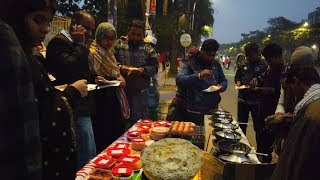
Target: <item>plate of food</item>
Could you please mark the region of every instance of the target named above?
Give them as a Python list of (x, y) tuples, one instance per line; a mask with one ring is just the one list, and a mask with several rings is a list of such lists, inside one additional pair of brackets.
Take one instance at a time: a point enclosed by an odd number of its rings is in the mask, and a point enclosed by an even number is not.
[(250, 85), (245, 85), (237, 86), (236, 84), (235, 88), (236, 90), (245, 89), (249, 89), (250, 87)]
[(221, 89), (221, 86), (216, 86), (215, 85), (208, 87), (208, 88), (203, 90), (203, 92), (213, 92), (217, 91)]

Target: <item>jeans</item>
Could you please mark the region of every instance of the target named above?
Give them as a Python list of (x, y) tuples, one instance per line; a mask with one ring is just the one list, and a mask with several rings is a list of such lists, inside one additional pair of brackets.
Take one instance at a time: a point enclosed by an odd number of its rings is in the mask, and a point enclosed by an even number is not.
[(76, 122), (77, 142), (77, 171), (81, 168), (96, 156), (96, 148), (93, 131), (91, 117), (87, 116), (82, 116), (77, 118)]
[(147, 118), (149, 105), (148, 100), (149, 95), (149, 91), (148, 89), (138, 94), (133, 95), (127, 94), (128, 101), (130, 105), (130, 117), (128, 121), (126, 123), (126, 129), (130, 128), (133, 124), (134, 124), (140, 119), (145, 119)]
[[(260, 108), (260, 104), (249, 104), (245, 102), (241, 101), (238, 101), (238, 121), (244, 123), (248, 123), (249, 112), (251, 112), (251, 114), (254, 126), (254, 129), (256, 132), (261, 130), (264, 126), (264, 121), (262, 118)], [(247, 126), (246, 124), (240, 124), (240, 128), (241, 128), (244, 134), (246, 134), (246, 130)]]

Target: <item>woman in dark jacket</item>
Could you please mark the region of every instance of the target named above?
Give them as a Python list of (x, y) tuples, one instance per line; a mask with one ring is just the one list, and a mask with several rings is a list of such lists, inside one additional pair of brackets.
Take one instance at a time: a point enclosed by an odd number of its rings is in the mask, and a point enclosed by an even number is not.
[(42, 179), (74, 179), (75, 175), (75, 135), (73, 126), (72, 107), (80, 97), (87, 95), (87, 88), (85, 80), (80, 80), (68, 86), (62, 91), (56, 89), (52, 84), (45, 69), (38, 58), (34, 57), (33, 50), (35, 46), (42, 42), (49, 31), (49, 25), (55, 12), (56, 3), (55, 0), (23, 0), (19, 2), (19, 6), (15, 6), (12, 2), (5, 3), (9, 9), (5, 19), (8, 24), (12, 26), (23, 48), (29, 62), (30, 67), (32, 70), (32, 75), (35, 92), (35, 101), (37, 102), (39, 111), (40, 132), (42, 147)]

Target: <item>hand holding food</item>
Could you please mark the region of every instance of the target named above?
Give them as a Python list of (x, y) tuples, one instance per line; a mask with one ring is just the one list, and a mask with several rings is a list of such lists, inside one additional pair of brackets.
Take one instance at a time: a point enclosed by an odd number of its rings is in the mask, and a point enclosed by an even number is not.
[(258, 86), (258, 82), (257, 78), (253, 78), (250, 82), (250, 84), (253, 88), (254, 87)]
[(202, 72), (201, 71), (199, 75), (200, 79), (206, 77), (210, 77), (214, 74), (213, 73), (212, 71), (208, 69), (204, 69)]

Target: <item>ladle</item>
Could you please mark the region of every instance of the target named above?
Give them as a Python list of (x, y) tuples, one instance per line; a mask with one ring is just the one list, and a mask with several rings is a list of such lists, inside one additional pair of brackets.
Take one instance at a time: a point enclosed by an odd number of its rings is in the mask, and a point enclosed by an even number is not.
[(232, 152), (235, 154), (245, 155), (249, 154), (253, 154), (265, 156), (268, 156), (268, 154), (256, 152), (251, 152), (247, 153), (243, 151), (239, 150), (233, 150)]

